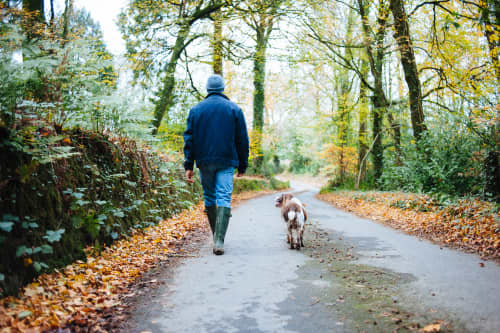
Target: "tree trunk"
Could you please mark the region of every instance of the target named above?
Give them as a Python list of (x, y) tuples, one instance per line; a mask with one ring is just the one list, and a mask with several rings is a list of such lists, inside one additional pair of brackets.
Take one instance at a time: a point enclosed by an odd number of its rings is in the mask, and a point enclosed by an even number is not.
[(340, 81), (341, 79), (338, 100), (338, 109), (339, 115), (337, 129), (338, 127), (337, 139), (337, 143), (340, 149), (338, 162), (339, 164), (339, 184), (343, 184), (345, 180), (346, 176), (345, 148), (347, 144), (348, 130), (349, 116), (348, 95), (349, 91), (347, 73), (344, 69), (341, 70)]
[(375, 183), (379, 180), (383, 172), (384, 164), (384, 156), (383, 158), (384, 148), (382, 143), (383, 135), (383, 118), (385, 110), (388, 105), (382, 84), (382, 78), (381, 63), (379, 67), (377, 62), (374, 66), (375, 70), (372, 69), (372, 74), (374, 77), (375, 85), (375, 89), (373, 92), (373, 106), (372, 110), (373, 128), (373, 133), (372, 133), (374, 142), (372, 151), (373, 157)]
[(492, 199), (496, 201), (496, 202), (500, 202), (500, 160), (500, 154), (498, 151), (494, 151), (490, 150), (485, 160), (483, 169), (485, 173), (485, 183), (483, 197), (486, 199)]
[(413, 48), (410, 35), (408, 20), (402, 0), (390, 0), (390, 8), (394, 18), (394, 25), (395, 37), (401, 57), (401, 61), (405, 75), (405, 79), (408, 85), (410, 105), (411, 121), (415, 140), (418, 142), (426, 128), (424, 121), (424, 115), (423, 111), (421, 86), (420, 82)]
[(374, 171), (374, 175), (375, 181), (379, 180), (383, 172), (384, 163), (383, 152), (382, 137), (383, 109), (376, 105), (381, 103), (374, 103), (374, 106), (372, 110), (373, 128), (373, 138), (374, 142), (372, 151), (373, 157)]
[[(500, 140), (499, 136), (500, 130), (500, 117), (497, 116), (496, 122), (489, 127), (491, 141), (488, 145), (488, 152), (483, 164), (483, 168), (485, 176), (485, 184), (483, 190), (485, 198), (489, 199), (493, 198), (496, 202), (500, 202), (500, 153)], [(483, 28), (483, 33), (486, 39), (489, 49), (489, 53), (494, 70), (496, 74), (497, 84), (497, 93), (496, 104), (500, 105), (500, 61), (499, 57), (500, 43), (497, 37), (500, 27), (500, 3), (497, 1), (490, 0), (485, 2), (486, 7), (482, 9), (480, 15)]]
[(222, 33), (222, 19), (220, 9), (213, 14), (213, 30), (214, 28), (213, 35), (213, 70), (214, 74), (218, 74), (223, 76), (223, 49), (222, 40), (223, 42)]
[(256, 51), (253, 57), (254, 67), (254, 81), (253, 79), (254, 87), (253, 110), (253, 143), (252, 147), (254, 148), (254, 166), (255, 170), (260, 171), (263, 163), (262, 140), (262, 134), (264, 122), (265, 90), (265, 73), (266, 57), (267, 39), (265, 35), (265, 28), (257, 29), (256, 39), (257, 43), (256, 47)]
[[(360, 176), (360, 181), (364, 180), (366, 173), (366, 168), (365, 155), (367, 154), (368, 148), (367, 119), (368, 111), (367, 88), (364, 84), (360, 83), (359, 100), (359, 120), (358, 143), (358, 172)], [(366, 59), (362, 59), (361, 71), (361, 75), (366, 79), (368, 75), (368, 63)]]
[(378, 30), (375, 35), (375, 51), (373, 51), (372, 45), (373, 39), (370, 35), (370, 25), (368, 19), (368, 8), (364, 5), (363, 0), (358, 0), (359, 12), (361, 16), (363, 35), (363, 39), (367, 56), (368, 56), (371, 72), (374, 79), (374, 86), (372, 99), (373, 109), (372, 107), (373, 130), (373, 146), (372, 150), (373, 158), (375, 183), (379, 180), (382, 174), (384, 165), (382, 138), (383, 116), (385, 109), (388, 105), (386, 96), (383, 89), (382, 78), (382, 66), (385, 52), (384, 43), (387, 21), (386, 9), (384, 0), (380, 0), (378, 9), (377, 20)]
[(73, 0), (65, 0), (65, 8), (63, 16), (63, 25), (62, 42), (63, 47), (67, 42), (69, 39), (70, 22), (72, 13), (73, 13)]
[(152, 122), (154, 128), (152, 134), (156, 135), (164, 117), (168, 112), (174, 103), (175, 77), (176, 67), (182, 53), (186, 47), (193, 39), (186, 41), (189, 35), (191, 27), (196, 21), (209, 17), (214, 12), (219, 10), (224, 4), (224, 2), (214, 2), (210, 1), (205, 7), (198, 6), (195, 12), (189, 16), (185, 16), (179, 15), (179, 29), (170, 59), (165, 67), (165, 76), (163, 80), (163, 87), (159, 95), (159, 99), (156, 104), (154, 112), (154, 118)]
[[(340, 175), (339, 183), (342, 184), (345, 182), (347, 174), (347, 163), (345, 154), (348, 138), (349, 131), (351, 106), (349, 104), (349, 95), (351, 87), (350, 82), (349, 74), (348, 70), (344, 68), (340, 68), (339, 77), (340, 85), (340, 89), (337, 100), (339, 114), (338, 129), (338, 135), (337, 139), (340, 150), (339, 159), (339, 167)], [(354, 22), (354, 12), (351, 8), (348, 15), (345, 39), (347, 43), (352, 43), (352, 29)], [(351, 60), (352, 58), (352, 54), (350, 50), (344, 48), (344, 58)]]
[(395, 163), (398, 167), (402, 165), (402, 160), (401, 139), (401, 126), (399, 122), (395, 119), (390, 110), (388, 110), (387, 113), (388, 120), (391, 127), (393, 133), (394, 145), (396, 153), (396, 158)]
[[(483, 28), (483, 33), (486, 39), (489, 49), (489, 54), (495, 71), (498, 84), (498, 92), (500, 92), (500, 61), (499, 56), (500, 40), (498, 40), (498, 29), (500, 29), (500, 3), (496, 1), (489, 0), (484, 3), (485, 7), (480, 10), (480, 18)], [(490, 15), (490, 13), (494, 13), (496, 15)], [(492, 25), (492, 17), (494, 21)]]
[(186, 24), (181, 27), (179, 32), (169, 61), (165, 68), (165, 77), (163, 80), (163, 88), (160, 93), (160, 98), (156, 105), (154, 112), (154, 118), (152, 123), (154, 127), (152, 135), (156, 135), (163, 119), (165, 114), (168, 113), (174, 102), (175, 74), (178, 61), (185, 46), (185, 42), (190, 30), (190, 25)]
[(54, 27), (55, 13), (54, 4), (54, 0), (50, 0), (50, 20), (49, 22), (51, 29)]

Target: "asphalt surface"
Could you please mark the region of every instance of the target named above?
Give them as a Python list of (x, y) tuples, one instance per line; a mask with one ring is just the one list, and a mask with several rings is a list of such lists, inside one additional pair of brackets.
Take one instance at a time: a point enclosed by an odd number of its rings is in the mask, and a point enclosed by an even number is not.
[[(385, 331), (380, 327), (358, 326), (353, 320), (349, 320), (349, 311), (345, 311), (334, 301), (346, 292), (335, 276), (325, 277), (326, 266), (313, 264), (312, 249), (298, 251), (289, 249), (285, 241), (285, 225), (280, 219), (279, 209), (273, 206), (274, 194), (251, 200), (234, 209), (225, 244), (225, 256), (212, 255), (211, 240), (203, 244), (197, 257), (186, 259), (153, 295), (139, 302), (131, 318), (132, 331), (169, 332), (338, 332)], [(319, 228), (329, 234), (333, 245), (348, 247), (355, 253), (353, 265), (381, 269), (405, 277), (405, 283), (393, 297), (398, 306), (415, 311), (436, 313), (452, 323), (453, 331), (500, 332), (500, 268), (495, 262), (484, 262), (484, 267), (480, 266), (481, 259), (477, 256), (448, 249), (404, 234), (382, 225), (339, 210), (314, 198), (315, 189), (302, 184), (292, 184), (296, 194), (307, 206), (309, 221), (313, 226), (306, 230), (306, 248), (314, 228)]]

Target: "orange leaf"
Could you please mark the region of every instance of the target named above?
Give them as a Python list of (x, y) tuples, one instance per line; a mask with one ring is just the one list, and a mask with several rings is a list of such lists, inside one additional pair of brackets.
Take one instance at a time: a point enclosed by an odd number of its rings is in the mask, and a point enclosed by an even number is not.
[(441, 325), (439, 324), (431, 324), (426, 326), (425, 326), (422, 331), (426, 333), (439, 332), (440, 332), (441, 328)]

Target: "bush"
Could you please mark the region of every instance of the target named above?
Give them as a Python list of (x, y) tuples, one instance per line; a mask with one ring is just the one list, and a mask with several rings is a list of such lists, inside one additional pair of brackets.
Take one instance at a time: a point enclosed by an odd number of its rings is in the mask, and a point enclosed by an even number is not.
[(289, 188), (290, 186), (288, 181), (284, 182), (276, 179), (277, 178), (272, 178), (268, 180), (264, 178), (260, 179), (254, 178), (235, 178), (233, 186), (233, 193), (237, 194), (242, 192), (268, 190), (283, 190)]
[(387, 190), (402, 190), (412, 192), (445, 193), (457, 195), (480, 194), (484, 180), (481, 170), (482, 154), (479, 139), (461, 132), (443, 129), (442, 132), (432, 131), (427, 132), (426, 137), (421, 140), (420, 149), (413, 145), (406, 147), (404, 153), (406, 157), (403, 161), (401, 166), (388, 166), (384, 171), (380, 181), (381, 188)]

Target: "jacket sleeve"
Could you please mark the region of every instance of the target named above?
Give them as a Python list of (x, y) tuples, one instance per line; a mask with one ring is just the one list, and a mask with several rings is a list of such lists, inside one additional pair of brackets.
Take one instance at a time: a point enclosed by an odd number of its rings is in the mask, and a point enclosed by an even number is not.
[(235, 139), (239, 162), (238, 171), (240, 173), (245, 173), (248, 166), (249, 146), (249, 141), (246, 123), (243, 112), (238, 108), (236, 119), (236, 132)]
[(193, 170), (194, 162), (193, 157), (193, 153), (192, 148), (193, 150), (193, 134), (192, 121), (191, 112), (190, 110), (187, 120), (187, 126), (185, 131), (183, 135), (184, 141), (184, 166), (185, 170)]

